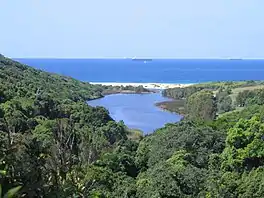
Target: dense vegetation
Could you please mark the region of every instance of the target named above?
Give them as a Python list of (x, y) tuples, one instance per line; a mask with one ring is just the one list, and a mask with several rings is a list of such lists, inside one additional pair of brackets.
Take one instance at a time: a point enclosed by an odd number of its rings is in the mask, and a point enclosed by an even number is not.
[[(237, 94), (239, 104), (233, 104), (234, 87), (230, 88), (224, 84), (221, 89), (217, 88), (217, 92), (209, 89), (196, 91), (186, 97), (186, 102), (188, 114), (181, 122), (167, 125), (152, 134), (142, 138), (139, 132), (127, 129), (122, 122), (118, 123), (114, 122), (105, 109), (100, 107), (94, 108), (87, 105), (85, 101), (94, 98), (101, 97), (105, 88), (84, 83), (70, 78), (39, 71), (1, 56), (0, 61), (0, 185), (0, 195), (8, 192), (10, 196), (14, 193), (18, 197), (128, 197), (139, 198), (178, 197), (189, 198), (204, 197), (208, 198), (221, 197), (264, 197), (264, 111), (262, 90), (254, 90), (250, 93)], [(243, 109), (230, 109), (230, 98), (233, 105), (243, 106)], [(216, 118), (216, 112), (221, 110), (225, 113)], [(226, 101), (220, 107), (218, 101)]]
[(104, 88), (103, 92), (101, 93), (105, 95), (112, 94), (122, 93), (129, 94), (137, 94), (146, 93), (150, 93), (153, 91), (150, 91), (150, 90), (143, 87), (142, 85), (138, 86), (133, 86), (129, 85), (125, 86), (113, 86), (109, 85), (111, 86), (103, 86)]
[(215, 99), (210, 91), (203, 90), (193, 94), (189, 97), (187, 98), (186, 105), (186, 112), (189, 117), (189, 119), (194, 120), (198, 120), (196, 119), (203, 120), (214, 120), (216, 116), (216, 113), (217, 109)]
[(238, 93), (236, 100), (236, 105), (241, 106), (239, 107), (249, 106), (254, 104), (263, 105), (264, 103), (264, 89), (256, 89), (254, 90), (245, 90), (241, 92)]
[[(264, 87), (264, 81), (241, 81), (235, 82), (229, 81), (231, 82), (212, 82), (200, 84), (197, 84), (183, 88), (175, 88), (165, 89), (163, 92), (163, 96), (174, 99), (174, 101), (167, 101), (157, 104), (159, 106), (170, 111), (182, 114), (190, 114), (190, 110), (189, 112), (187, 106), (188, 99), (192, 97), (196, 94), (202, 91), (207, 91), (211, 92), (211, 96), (215, 98), (215, 104), (217, 108), (216, 114), (218, 115), (227, 112), (231, 111), (240, 107), (244, 107), (247, 103), (253, 104), (257, 104), (261, 105), (264, 104), (261, 99), (262, 98), (262, 94)], [(197, 105), (195, 102), (191, 104)], [(208, 112), (209, 114), (212, 112)], [(202, 108), (202, 106), (199, 107)]]
[(264, 81), (237, 81), (239, 82), (232, 81), (229, 81), (225, 82), (211, 82), (199, 84), (195, 84), (187, 87), (181, 88), (173, 88), (167, 89), (163, 91), (163, 95), (166, 97), (177, 99), (185, 99), (194, 93), (203, 90), (208, 90), (212, 91), (223, 90), (223, 89), (228, 90), (236, 88), (251, 87), (262, 85), (264, 85)]
[(130, 181), (138, 171), (133, 164), (133, 157), (138, 143), (127, 139), (128, 132), (123, 123), (115, 123), (105, 109), (100, 107), (92, 108), (86, 104), (86, 100), (102, 97), (103, 87), (81, 82), (67, 77), (51, 74), (34, 69), (1, 56), (0, 61), (0, 158), (0, 169), (3, 173), (0, 179), (3, 193), (16, 186), (22, 186), (19, 194), (28, 197), (50, 197), (91, 196), (99, 193), (102, 187), (106, 193), (130, 193), (123, 190), (113, 191), (115, 183)]

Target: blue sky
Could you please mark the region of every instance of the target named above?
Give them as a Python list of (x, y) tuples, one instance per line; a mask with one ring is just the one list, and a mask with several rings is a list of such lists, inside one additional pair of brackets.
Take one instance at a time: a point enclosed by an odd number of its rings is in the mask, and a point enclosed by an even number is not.
[(95, 57), (131, 57), (136, 56), (140, 57), (165, 58), (227, 58), (232, 57), (255, 58), (264, 58), (264, 27), (263, 23), (264, 17), (264, 0), (138, 0), (57, 0), (0, 0), (0, 21), (1, 25), (0, 36), (0, 53), (13, 58), (20, 57), (86, 58)]

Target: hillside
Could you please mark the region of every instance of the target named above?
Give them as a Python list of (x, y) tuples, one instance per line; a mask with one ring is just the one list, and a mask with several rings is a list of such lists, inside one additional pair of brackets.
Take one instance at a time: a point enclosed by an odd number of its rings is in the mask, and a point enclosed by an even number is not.
[[(94, 108), (87, 105), (85, 100), (102, 97), (102, 92), (105, 88), (98, 85), (92, 85), (67, 77), (40, 71), (7, 58), (1, 55), (0, 60), (0, 158), (0, 183), (4, 193), (13, 187), (22, 186), (18, 194), (28, 197), (67, 197), (71, 195), (77, 194), (79, 186), (86, 185), (78, 183), (79, 174), (87, 174), (79, 170), (76, 174), (76, 170), (92, 169), (88, 173), (92, 175), (101, 170), (92, 168), (91, 164), (96, 162), (104, 153), (111, 151), (125, 144), (135, 144), (127, 139), (128, 133), (123, 123), (118, 123), (114, 122), (105, 109), (101, 107)], [(125, 152), (131, 152), (128, 148)], [(67, 189), (69, 185), (73, 189)]]
[[(40, 94), (44, 93), (48, 94), (52, 97), (59, 98), (64, 98), (71, 99), (75, 101), (80, 100), (85, 100), (97, 98), (102, 96), (101, 92), (103, 91), (102, 86), (96, 85), (90, 85), (89, 83), (81, 82), (72, 78), (44, 72), (22, 64), (7, 58), (0, 54), (0, 81), (1, 85), (5, 90), (9, 90), (15, 87), (17, 96), (24, 96), (28, 93), (28, 96), (32, 96), (36, 94)], [(9, 97), (14, 97), (14, 95)]]

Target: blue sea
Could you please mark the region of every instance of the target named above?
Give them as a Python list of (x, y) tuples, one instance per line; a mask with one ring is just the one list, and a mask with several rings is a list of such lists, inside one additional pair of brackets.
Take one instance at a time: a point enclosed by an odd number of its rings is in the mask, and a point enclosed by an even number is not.
[[(264, 60), (155, 60), (147, 62), (141, 61), (133, 61), (130, 59), (78, 59), (16, 59), (19, 61), (34, 67), (40, 69), (73, 77), (80, 80), (90, 82), (138, 82), (142, 83), (146, 82), (169, 83), (195, 83), (211, 81), (246, 80), (264, 80)], [(111, 95), (92, 101), (87, 101), (90, 106), (103, 106), (108, 110), (112, 118), (118, 121), (123, 120), (126, 125), (130, 128), (143, 130), (144, 134), (148, 134), (163, 126), (167, 123), (173, 123), (177, 122), (181, 119), (180, 115), (175, 114), (164, 111), (155, 106), (156, 102), (164, 101), (169, 99), (164, 97), (159, 93), (154, 93), (150, 94), (121, 94)]]
[(15, 59), (21, 62), (46, 71), (53, 72), (73, 77), (82, 81), (95, 82), (148, 82), (171, 83), (195, 83), (211, 81), (243, 80), (264, 80), (264, 60), (203, 60), (183, 60), (176, 59), (178, 60), (168, 59), (170, 60), (157, 59), (144, 63), (144, 61), (133, 61), (130, 59)]

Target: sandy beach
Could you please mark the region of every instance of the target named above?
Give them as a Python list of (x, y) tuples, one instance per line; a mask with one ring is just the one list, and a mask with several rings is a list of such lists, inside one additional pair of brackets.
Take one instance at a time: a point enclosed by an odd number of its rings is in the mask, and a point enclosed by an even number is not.
[(126, 83), (110, 82), (90, 82), (90, 84), (94, 84), (95, 85), (97, 84), (109, 86), (133, 86), (137, 87), (138, 86), (142, 86), (147, 89), (162, 89), (175, 88), (177, 87), (182, 88), (193, 85), (194, 84), (180, 84), (164, 83)]

